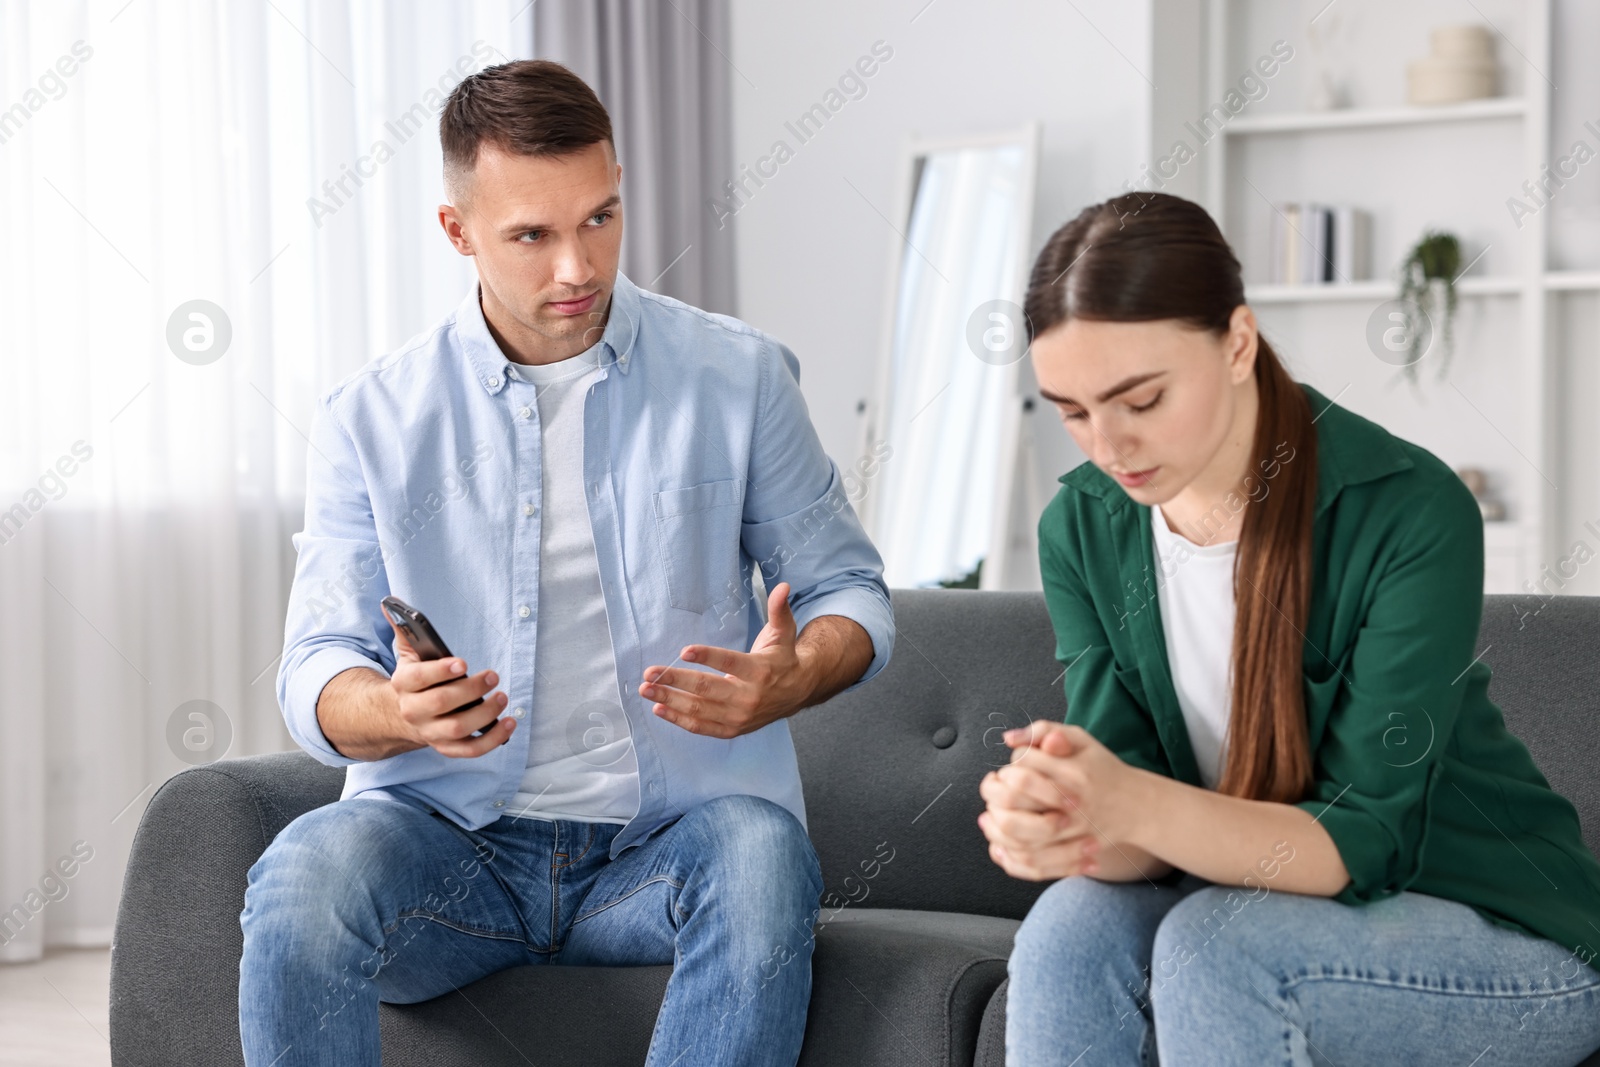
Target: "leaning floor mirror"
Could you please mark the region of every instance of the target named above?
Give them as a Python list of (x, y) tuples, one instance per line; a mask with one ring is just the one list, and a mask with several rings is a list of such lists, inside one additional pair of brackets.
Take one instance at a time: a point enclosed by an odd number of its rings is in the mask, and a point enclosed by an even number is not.
[(879, 476), (862, 501), (863, 520), (885, 560), (885, 579), (892, 588), (949, 585), (1004, 588), (1003, 551), (1010, 521), (1022, 431), (1021, 364), (1028, 343), (1021, 310), (1032, 221), (1039, 134), (1037, 123), (1006, 132), (956, 139), (913, 139), (904, 147), (889, 271), (880, 371), (874, 401), (868, 405), (863, 430), (865, 448), (880, 459)]

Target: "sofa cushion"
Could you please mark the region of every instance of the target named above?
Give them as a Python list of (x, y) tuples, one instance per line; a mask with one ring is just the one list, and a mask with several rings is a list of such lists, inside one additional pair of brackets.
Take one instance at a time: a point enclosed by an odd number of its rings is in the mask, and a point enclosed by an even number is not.
[(1486, 596), (1478, 646), (1481, 657), (1493, 670), (1488, 694), (1502, 709), (1507, 726), (1528, 748), (1551, 786), (1576, 806), (1587, 846), (1600, 854), (1600, 731), (1594, 727), (1600, 703), (1600, 623), (1599, 598), (1520, 595)]
[[(1010, 751), (1000, 738), (1004, 730), (1041, 718), (1062, 719), (1065, 705), (1050, 621), (1041, 594), (899, 589), (892, 591), (897, 630), (894, 656), (873, 682), (790, 719), (807, 803), (808, 829), (822, 865), (826, 902), (1022, 918), (1044, 886), (1012, 879), (991, 861), (976, 820), (984, 806), (976, 790), (985, 773), (1009, 762)], [(886, 864), (879, 858), (892, 849), (894, 859)]]
[(971, 1063), (984, 1010), (1003, 979), (1018, 921), (985, 916), (908, 910), (847, 907), (832, 917), (817, 934), (813, 990), (801, 1067), (964, 1065)]
[(672, 969), (671, 965), (635, 967), (517, 967), (492, 974), (449, 994), (413, 1005), (379, 1004), (382, 1062), (388, 1067), (572, 1067), (583, 1065), (640, 1065), (646, 1061), (651, 1034)]
[(1005, 1067), (1005, 1032), (1009, 977), (996, 990), (987, 1006), (982, 1019), (973, 1067)]
[[(865, 1063), (885, 1067), (952, 1067), (970, 1064), (984, 1012), (1002, 978), (1017, 922), (981, 916), (846, 907), (819, 924), (813, 963), (813, 989), (800, 1067), (853, 1067)], [(434, 1000), (414, 1005), (382, 1005), (380, 1011), (385, 1063), (401, 1067), (518, 1067), (530, 1062), (546, 1067), (643, 1063), (671, 967), (624, 968), (536, 966), (501, 971)], [(584, 1033), (585, 1041), (551, 1041), (551, 1035)]]

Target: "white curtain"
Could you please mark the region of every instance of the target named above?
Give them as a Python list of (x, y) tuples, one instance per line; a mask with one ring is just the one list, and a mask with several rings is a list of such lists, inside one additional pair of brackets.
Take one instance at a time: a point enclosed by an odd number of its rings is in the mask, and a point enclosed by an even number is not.
[(593, 87), (610, 114), (621, 165), (625, 220), (620, 269), (638, 285), (714, 312), (736, 314), (733, 220), (726, 206), (730, 199), (726, 183), (736, 179), (732, 155), (732, 69), (729, 0), (539, 0), (534, 9), (537, 55), (567, 65)]
[(433, 211), (442, 198), (436, 116), (445, 95), (466, 72), (532, 54), (529, 0), (439, 3), (422, 0), (7, 0), (0, 8), (0, 458), (0, 961), (36, 958), (45, 944), (108, 945), (126, 853), (143, 808), (160, 783), (192, 763), (290, 748), (273, 693), (314, 397), (368, 360), (427, 327), (457, 303), (475, 275), (444, 240)]

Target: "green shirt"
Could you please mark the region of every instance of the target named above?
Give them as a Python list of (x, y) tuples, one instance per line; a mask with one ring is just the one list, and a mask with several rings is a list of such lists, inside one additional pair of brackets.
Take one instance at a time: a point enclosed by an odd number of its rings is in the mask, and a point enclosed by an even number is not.
[[(1334, 899), (1356, 906), (1408, 890), (1466, 903), (1494, 923), (1551, 939), (1587, 960), (1600, 951), (1600, 863), (1583, 843), (1575, 807), (1551, 788), (1486, 692), (1492, 671), (1475, 654), (1483, 603), (1483, 532), (1480, 511), (1470, 491), (1446, 463), (1301, 384), (1318, 416), (1313, 586), (1303, 652), (1304, 690), (1315, 782), (1301, 807), (1318, 817), (1338, 848), (1352, 880)], [(1129, 764), (1202, 786), (1166, 658), (1149, 507), (1136, 503), (1105, 473), (1088, 461), (1067, 473), (1038, 525), (1043, 586), (1065, 674), (1066, 722), (1080, 725)], [(1281, 463), (1260, 472), (1269, 493), (1274, 480), (1306, 476), (1285, 446)], [(1242, 496), (1222, 505), (1236, 512), (1246, 504)]]

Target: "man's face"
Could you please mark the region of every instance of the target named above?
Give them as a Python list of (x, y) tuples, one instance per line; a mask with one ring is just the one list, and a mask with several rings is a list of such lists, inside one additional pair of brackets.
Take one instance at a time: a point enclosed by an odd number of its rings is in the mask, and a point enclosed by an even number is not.
[(616, 276), (622, 233), (622, 208), (619, 191), (621, 170), (608, 143), (602, 141), (570, 154), (547, 157), (516, 155), (486, 143), (457, 193), (458, 204), (440, 206), (440, 220), (459, 252), (475, 257), (485, 312), (492, 325), (520, 354), (564, 358), (597, 343), (603, 331)]

